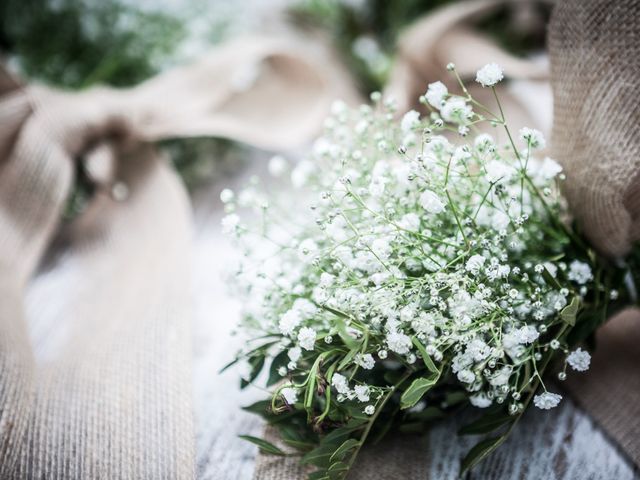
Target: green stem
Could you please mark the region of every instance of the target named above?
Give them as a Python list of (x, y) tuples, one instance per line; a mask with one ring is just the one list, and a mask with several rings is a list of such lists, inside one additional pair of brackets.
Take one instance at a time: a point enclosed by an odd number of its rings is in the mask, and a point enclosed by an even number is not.
[(383, 409), (383, 408), (394, 393), (409, 377), (414, 372), (410, 371), (407, 371), (398, 382), (391, 389), (377, 408), (366, 427), (361, 436), (359, 445), (353, 452), (347, 465), (347, 477), (356, 459), (374, 424)]

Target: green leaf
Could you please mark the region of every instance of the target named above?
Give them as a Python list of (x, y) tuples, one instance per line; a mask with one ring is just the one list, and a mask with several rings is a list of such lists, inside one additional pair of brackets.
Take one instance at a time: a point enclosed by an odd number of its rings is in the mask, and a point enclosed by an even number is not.
[(309, 464), (314, 465), (321, 468), (328, 468), (330, 465), (330, 460), (335, 450), (336, 446), (333, 442), (330, 444), (323, 444), (304, 455), (301, 459), (301, 464)]
[(574, 327), (576, 323), (576, 319), (580, 305), (580, 301), (578, 297), (573, 297), (569, 305), (568, 305), (560, 312), (560, 316), (562, 321)]
[(266, 418), (276, 415), (271, 411), (271, 400), (262, 400), (250, 405), (241, 408), (245, 411), (259, 415)]
[(543, 266), (542, 276), (547, 284), (558, 290), (562, 288), (561, 286), (555, 277), (551, 274), (547, 268)]
[(275, 356), (273, 360), (269, 369), (269, 376), (266, 385), (268, 387), (272, 386), (281, 381), (283, 377), (278, 373), (279, 368), (287, 365), (289, 360), (288, 356), (288, 352), (285, 350)]
[(461, 428), (458, 433), (461, 435), (482, 434), (488, 433), (506, 424), (512, 423), (516, 419), (512, 416), (504, 413), (497, 413), (495, 414), (487, 414), (475, 421)]
[(356, 356), (359, 351), (360, 347), (359, 345), (355, 345), (347, 354), (339, 364), (337, 368), (338, 372), (342, 370), (353, 361), (354, 357)]
[(425, 347), (422, 344), (416, 337), (412, 337), (412, 341), (413, 343), (419, 351), (422, 358), (428, 370), (433, 373), (439, 376), (440, 372), (426, 351)]
[(327, 471), (331, 479), (340, 480), (345, 478), (349, 470), (349, 466), (343, 462), (338, 462), (332, 464)]
[(401, 409), (406, 409), (415, 405), (437, 382), (438, 378), (421, 378), (415, 379), (406, 391), (402, 395), (400, 401)]
[(368, 420), (369, 419), (357, 419), (353, 418), (346, 425), (333, 430), (325, 436), (322, 440), (323, 443), (335, 443), (339, 444), (343, 441), (353, 432), (359, 429), (364, 427)]
[(252, 443), (258, 446), (261, 451), (265, 453), (282, 456), (287, 455), (284, 451), (279, 448), (271, 443), (263, 439), (252, 436), (246, 435), (239, 435), (239, 437)]
[(340, 445), (335, 451), (331, 457), (330, 460), (331, 463), (341, 460), (349, 451), (354, 449), (360, 445), (359, 441), (355, 439), (348, 439)]
[(338, 319), (335, 323), (339, 337), (343, 342), (350, 350), (357, 349), (360, 347), (360, 342), (353, 337), (347, 330), (346, 323), (342, 319)]
[(251, 371), (248, 379), (242, 379), (240, 384), (240, 388), (243, 389), (245, 388), (255, 380), (262, 370), (264, 366), (265, 362), (265, 358), (262, 354), (258, 356), (255, 356), (249, 359), (249, 363), (251, 367)]
[(460, 476), (483, 460), (485, 458), (503, 443), (506, 438), (504, 435), (500, 437), (494, 437), (481, 441), (470, 450), (461, 463), (461, 467)]

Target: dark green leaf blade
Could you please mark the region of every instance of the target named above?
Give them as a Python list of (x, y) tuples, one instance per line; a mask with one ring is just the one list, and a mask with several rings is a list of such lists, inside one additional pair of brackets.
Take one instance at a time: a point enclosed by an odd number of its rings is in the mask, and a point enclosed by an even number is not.
[(360, 443), (358, 440), (351, 438), (353, 439), (348, 439), (344, 442), (338, 447), (330, 458), (330, 462), (333, 463), (342, 459), (349, 451), (354, 449), (360, 445)]
[(239, 437), (254, 444), (258, 446), (260, 450), (266, 453), (282, 456), (286, 455), (286, 453), (278, 447), (267, 441), (263, 439), (256, 437), (248, 435), (239, 435)]
[(506, 438), (504, 435), (499, 437), (494, 437), (481, 441), (471, 449), (462, 461), (461, 466), (460, 476), (479, 463), (503, 443)]
[(515, 418), (509, 414), (501, 413), (497, 413), (495, 414), (487, 414), (475, 421), (461, 428), (458, 433), (462, 435), (484, 434), (493, 431), (502, 426), (514, 422)]
[(413, 381), (406, 391), (402, 394), (400, 402), (401, 409), (406, 409), (414, 406), (435, 384), (437, 382), (437, 378), (418, 378)]

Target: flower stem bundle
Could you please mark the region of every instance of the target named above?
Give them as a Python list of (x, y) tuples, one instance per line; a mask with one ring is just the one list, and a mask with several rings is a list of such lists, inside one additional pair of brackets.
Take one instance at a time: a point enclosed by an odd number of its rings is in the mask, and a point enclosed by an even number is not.
[[(257, 179), (239, 195), (225, 189), (222, 196), (228, 211), (222, 226), (237, 242), (245, 255), (233, 283), (245, 306), (241, 330), (247, 337), (247, 347), (237, 358), (247, 367), (242, 386), (264, 381), (270, 391), (267, 399), (249, 407), (279, 429), (283, 442), (301, 451), (301, 462), (317, 466), (310, 479), (345, 478), (364, 443), (381, 440), (389, 431), (422, 432), (434, 421), (470, 405), (484, 414), (462, 430), (461, 434), (490, 434), (463, 458), (461, 471), (471, 468), (501, 444), (530, 404), (543, 410), (557, 406), (562, 397), (545, 386), (544, 375), (553, 369), (562, 381), (569, 370), (586, 371), (591, 360), (586, 346), (595, 329), (614, 311), (634, 301), (628, 267), (611, 264), (595, 253), (572, 224), (559, 187), (564, 177), (559, 163), (540, 154), (546, 141), (537, 129), (510, 130), (497, 94), (494, 107), (478, 103), (460, 81), (462, 94), (451, 94), (443, 83), (435, 82), (420, 99), (427, 113), (410, 112), (397, 122), (393, 102), (373, 93), (372, 104), (352, 110), (337, 102), (309, 159), (299, 162), (290, 174), (294, 186), (307, 192), (308, 209), (260, 192)], [(504, 73), (492, 63), (478, 71), (477, 82), (494, 90)], [(279, 176), (287, 170), (287, 162), (277, 156), (268, 170)], [(270, 453), (283, 454), (283, 450), (260, 439), (248, 438)], [(252, 221), (244, 221), (239, 215), (245, 210)]]

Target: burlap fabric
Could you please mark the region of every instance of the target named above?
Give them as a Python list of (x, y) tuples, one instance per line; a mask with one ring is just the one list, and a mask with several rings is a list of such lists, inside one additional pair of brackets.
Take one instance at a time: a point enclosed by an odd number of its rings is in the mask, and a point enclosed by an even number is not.
[[(194, 477), (194, 439), (191, 400), (191, 383), (189, 259), (191, 222), (189, 202), (181, 183), (166, 161), (145, 140), (188, 135), (223, 135), (267, 148), (288, 148), (303, 142), (316, 132), (332, 101), (348, 85), (323, 57), (270, 40), (255, 39), (223, 47), (196, 65), (172, 71), (129, 91), (99, 89), (71, 94), (38, 87), (21, 87), (0, 69), (0, 479), (186, 479)], [(33, 349), (25, 315), (25, 289), (53, 241), (64, 244), (62, 257), (48, 262), (47, 269), (73, 264), (75, 287), (58, 313), (59, 321), (45, 349)], [(56, 235), (64, 204), (73, 182), (74, 164), (80, 158), (100, 166), (102, 186), (82, 216)]]
[(554, 153), (562, 162), (567, 175), (566, 192), (572, 209), (594, 246), (612, 257), (627, 254), (632, 243), (640, 238), (640, 143), (637, 132), (640, 121), (640, 105), (638, 93), (640, 69), (640, 3), (632, 0), (603, 1), (586, 0), (580, 1), (559, 2), (549, 28), (549, 40), (554, 98), (554, 124), (552, 141)]
[[(557, 3), (549, 30), (549, 41), (554, 99), (553, 155), (561, 161), (567, 176), (565, 188), (572, 211), (594, 246), (611, 257), (623, 256), (640, 237), (640, 139), (637, 132), (640, 124), (640, 98), (637, 92), (640, 81), (640, 3), (633, 0), (600, 1), (596, 0), (571, 0)], [(570, 376), (567, 386), (574, 397), (622, 448), (636, 464), (640, 463), (640, 313), (636, 310), (626, 312), (609, 321), (598, 333), (596, 350), (587, 380)]]
[[(640, 76), (640, 3), (633, 0), (564, 0), (557, 2), (549, 29), (549, 49), (554, 97), (553, 153), (567, 172), (567, 192), (572, 208), (595, 246), (610, 256), (626, 254), (632, 242), (640, 239), (640, 191), (638, 180), (640, 161), (640, 144), (636, 131), (640, 122), (640, 98), (636, 91)], [(430, 82), (450, 78), (443, 66), (453, 61), (462, 77), (470, 80), (479, 66), (495, 61), (502, 65), (509, 79), (545, 79), (544, 68), (508, 55), (472, 28), (473, 21), (509, 2), (494, 0), (458, 3), (419, 20), (399, 40), (397, 60), (386, 93), (398, 99), (402, 109), (408, 110)], [(640, 466), (640, 360), (640, 315), (636, 310), (625, 312), (610, 321), (598, 334), (598, 344), (588, 376), (571, 379), (566, 385), (572, 395), (618, 444), (633, 462)], [(428, 449), (394, 439), (372, 456), (362, 459), (352, 478), (428, 478)], [(274, 460), (260, 455), (256, 469), (255, 480), (292, 480), (304, 477), (292, 458)], [(506, 114), (510, 124), (536, 126), (517, 97), (502, 86), (500, 94), (506, 106)], [(476, 88), (472, 95), (482, 97), (482, 89)], [(455, 90), (456, 85), (449, 80), (447, 86)]]

